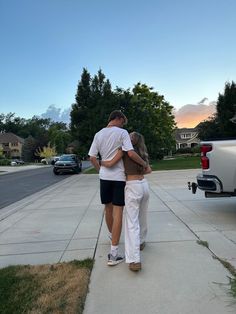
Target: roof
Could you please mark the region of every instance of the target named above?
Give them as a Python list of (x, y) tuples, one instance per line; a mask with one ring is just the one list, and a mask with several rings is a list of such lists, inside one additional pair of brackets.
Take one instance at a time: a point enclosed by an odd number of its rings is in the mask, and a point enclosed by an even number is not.
[(197, 128), (196, 127), (194, 128), (177, 128), (175, 131), (179, 133), (193, 132), (197, 132)]
[(68, 144), (67, 146), (70, 147), (77, 147), (79, 145), (79, 141), (78, 140), (74, 140), (74, 141)]
[[(197, 128), (182, 128), (180, 129), (176, 129), (175, 132), (175, 138), (177, 142), (181, 143), (185, 143), (193, 141), (195, 142), (200, 140), (198, 138), (198, 133)], [(186, 139), (181, 138), (181, 134), (183, 134), (184, 133), (196, 133), (192, 136), (194, 137), (188, 138), (184, 138)]]
[(24, 143), (24, 139), (18, 136), (13, 133), (9, 132), (10, 133), (0, 133), (0, 143), (12, 143), (19, 142), (23, 144)]

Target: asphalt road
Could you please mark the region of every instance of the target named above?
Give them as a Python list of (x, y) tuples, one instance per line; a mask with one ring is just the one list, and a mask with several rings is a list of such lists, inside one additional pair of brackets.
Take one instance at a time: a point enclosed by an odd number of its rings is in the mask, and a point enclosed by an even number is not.
[[(56, 176), (53, 172), (53, 167), (43, 167), (39, 169), (25, 170), (17, 172), (10, 173), (0, 176), (0, 209), (9, 205), (24, 198), (41, 190), (58, 182), (63, 180), (69, 176), (73, 175), (75, 174), (64, 174)], [(83, 168), (86, 168), (87, 164), (86, 166), (83, 162)]]

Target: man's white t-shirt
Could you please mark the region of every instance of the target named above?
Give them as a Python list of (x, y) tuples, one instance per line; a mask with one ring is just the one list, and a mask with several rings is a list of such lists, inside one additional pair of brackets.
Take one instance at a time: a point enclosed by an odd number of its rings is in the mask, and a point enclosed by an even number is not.
[[(100, 153), (102, 160), (111, 160), (116, 154), (118, 149), (120, 148), (124, 151), (128, 151), (133, 150), (133, 146), (131, 142), (130, 137), (127, 131), (121, 128), (114, 126), (108, 127), (102, 129), (97, 133), (95, 135), (91, 146), (88, 154), (91, 156), (97, 157), (98, 153)], [(126, 181), (124, 170), (123, 160), (122, 159), (116, 163), (113, 167), (109, 168), (102, 166), (100, 168), (99, 175), (100, 179), (105, 180), (122, 181)]]

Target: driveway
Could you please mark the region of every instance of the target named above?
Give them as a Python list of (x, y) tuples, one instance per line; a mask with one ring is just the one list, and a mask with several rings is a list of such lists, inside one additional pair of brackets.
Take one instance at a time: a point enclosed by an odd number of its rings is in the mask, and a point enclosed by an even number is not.
[[(150, 202), (148, 214), (148, 229), (147, 244), (142, 254), (142, 271), (138, 274), (129, 271), (127, 265), (123, 263), (114, 268), (107, 267), (106, 262), (110, 244), (107, 234), (107, 229), (103, 217), (103, 208), (100, 202), (98, 176), (82, 174), (78, 176), (70, 176), (63, 181), (30, 196), (3, 209), (0, 224), (0, 267), (17, 264), (35, 264), (54, 263), (90, 257), (95, 259), (84, 314), (96, 313), (101, 314), (112, 313), (116, 314), (125, 313), (137, 314), (150, 313), (175, 314), (236, 313), (236, 305), (229, 294), (228, 278), (230, 274), (220, 262), (212, 257), (212, 251), (219, 257), (226, 259), (235, 266), (236, 250), (236, 222), (235, 199), (205, 199), (203, 193), (199, 192), (194, 196), (187, 188), (187, 182), (195, 179), (198, 170), (181, 170), (154, 172), (147, 177), (150, 183)], [(199, 239), (209, 242), (210, 251), (195, 241)], [(120, 249), (124, 251), (124, 238), (122, 233)]]
[(187, 181), (196, 181), (196, 174), (202, 170), (198, 170), (161, 171), (153, 173), (149, 180), (152, 181), (152, 192), (160, 196), (160, 198), (165, 205), (201, 240), (208, 242), (210, 250), (219, 257), (225, 259), (235, 267), (236, 267), (236, 197), (226, 198), (205, 198), (204, 193), (198, 189), (196, 194), (192, 194), (187, 187)]

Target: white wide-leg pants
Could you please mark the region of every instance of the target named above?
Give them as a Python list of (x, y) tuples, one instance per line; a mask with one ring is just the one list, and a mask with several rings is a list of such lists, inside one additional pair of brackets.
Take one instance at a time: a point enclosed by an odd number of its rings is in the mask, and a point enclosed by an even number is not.
[(143, 179), (144, 180), (132, 180), (126, 182), (125, 193), (125, 212), (124, 219), (125, 241), (125, 253), (126, 263), (130, 263), (135, 262), (135, 263), (140, 262), (140, 244), (144, 242), (146, 238), (147, 230), (147, 213), (149, 198), (149, 188), (147, 180)]

